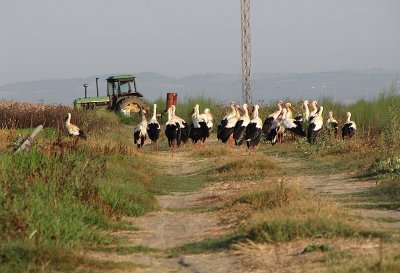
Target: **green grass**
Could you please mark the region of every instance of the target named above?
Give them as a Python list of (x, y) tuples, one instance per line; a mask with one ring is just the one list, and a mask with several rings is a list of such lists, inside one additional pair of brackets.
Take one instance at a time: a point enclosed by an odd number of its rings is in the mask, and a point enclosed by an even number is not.
[(347, 238), (355, 236), (371, 237), (382, 236), (384, 235), (373, 230), (369, 230), (354, 224), (353, 218), (348, 215), (336, 205), (297, 185), (288, 183), (284, 184), (276, 184), (276, 182), (272, 182), (264, 188), (256, 189), (248, 193), (243, 194), (238, 197), (233, 204), (240, 203), (249, 205), (250, 211), (245, 218), (244, 231), (246, 237), (254, 241), (261, 242), (283, 242), (290, 241), (301, 238), (333, 238), (338, 237)]
[(94, 251), (96, 251), (108, 253), (115, 253), (119, 255), (126, 255), (136, 253), (145, 253), (143, 254), (154, 253), (159, 252), (159, 250), (139, 245), (134, 245), (136, 246), (101, 246), (93, 248)]
[[(61, 270), (67, 270), (79, 258), (58, 262), (64, 258), (65, 253), (74, 252), (86, 247), (114, 243), (116, 238), (105, 235), (104, 230), (135, 230), (135, 228), (119, 219), (123, 216), (137, 216), (159, 208), (157, 202), (150, 189), (154, 181), (151, 175), (154, 171), (147, 162), (146, 158), (140, 158), (121, 152), (125, 149), (99, 145), (96, 149), (92, 149), (92, 140), (76, 144), (65, 138), (57, 136), (49, 129), (50, 133), (37, 138), (37, 144), (29, 151), (15, 156), (9, 153), (0, 154), (0, 233), (1, 249), (0, 256), (1, 272), (25, 271), (29, 268), (41, 268), (45, 265), (46, 271), (57, 270), (62, 263)], [(82, 260), (81, 266), (85, 266), (85, 261), (94, 270), (99, 262), (105, 271), (111, 267), (119, 267), (118, 263), (108, 263)]]
[(169, 254), (171, 257), (175, 257), (179, 255), (188, 254), (192, 254), (207, 253), (214, 252), (222, 250), (229, 248), (233, 244), (239, 242), (245, 239), (243, 235), (238, 233), (234, 233), (236, 234), (231, 234), (215, 238), (208, 238), (198, 241), (186, 244), (182, 246), (175, 248), (169, 250)]
[(191, 174), (187, 175), (176, 175), (160, 174), (155, 177), (154, 183), (151, 189), (153, 193), (162, 195), (167, 194), (173, 192), (192, 192), (198, 190), (206, 185), (207, 183), (199, 174), (195, 175)]
[(13, 242), (13, 243), (0, 244), (0, 272), (8, 273), (21, 272), (49, 272), (53, 271), (64, 272), (72, 272), (78, 268), (80, 268), (80, 272), (109, 272), (112, 270), (131, 270), (142, 266), (134, 263), (126, 262), (120, 262), (96, 260), (89, 259), (77, 254), (75, 250), (51, 246), (47, 247), (39, 246), (29, 242)]
[(319, 251), (323, 252), (330, 251), (332, 248), (330, 244), (311, 244), (304, 248), (303, 252), (301, 253), (303, 254), (312, 252)]
[(368, 272), (385, 272), (392, 273), (399, 272), (400, 268), (400, 253), (398, 249), (388, 250), (382, 251), (382, 260), (380, 254), (381, 250), (377, 249), (375, 253), (370, 254), (366, 253), (366, 254), (363, 253), (358, 255), (354, 253), (350, 250), (336, 251), (329, 251), (328, 255), (324, 256), (321, 260), (329, 270), (329, 272), (361, 272), (359, 273)]

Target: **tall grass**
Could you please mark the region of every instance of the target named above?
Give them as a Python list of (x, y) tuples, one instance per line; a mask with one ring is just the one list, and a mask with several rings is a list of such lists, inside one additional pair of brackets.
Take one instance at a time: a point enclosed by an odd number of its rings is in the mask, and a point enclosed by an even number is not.
[[(44, 266), (48, 272), (54, 267), (47, 268), (50, 263), (57, 268), (56, 261), (70, 251), (93, 245), (109, 243), (112, 238), (104, 236), (100, 230), (116, 228), (115, 222), (123, 216), (136, 216), (152, 210), (157, 209), (158, 205), (150, 189), (154, 180), (150, 174), (154, 172), (144, 158), (138, 158), (133, 149), (115, 141), (107, 139), (106, 128), (116, 126), (113, 131), (118, 130), (119, 120), (113, 113), (103, 112), (88, 113), (85, 127), (92, 133), (86, 142), (78, 142), (57, 133), (55, 129), (47, 129), (35, 139), (35, 144), (30, 151), (14, 156), (3, 148), (0, 158), (0, 271), (13, 271), (19, 272), (28, 270), (35, 271)], [(12, 129), (7, 131), (2, 130), (0, 135), (2, 143), (12, 140), (21, 130)]]
[(349, 110), (352, 114), (352, 120), (356, 122), (357, 128), (361, 134), (369, 134), (377, 135), (385, 131), (388, 127), (392, 128), (399, 125), (398, 117), (400, 116), (400, 98), (398, 95), (398, 88), (394, 81), (389, 88), (384, 90), (377, 98), (369, 101), (364, 100), (360, 100), (353, 104), (347, 105), (334, 101), (328, 98), (324, 98), (320, 104), (324, 106), (324, 112), (326, 116), (329, 111), (333, 111), (336, 118), (342, 123), (345, 121), (344, 115)]

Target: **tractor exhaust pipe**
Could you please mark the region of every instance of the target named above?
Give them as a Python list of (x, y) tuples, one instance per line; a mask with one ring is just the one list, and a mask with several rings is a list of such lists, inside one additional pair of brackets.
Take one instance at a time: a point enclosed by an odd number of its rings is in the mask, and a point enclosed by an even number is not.
[(99, 91), (98, 82), (99, 78), (96, 78), (96, 85), (97, 97), (99, 97)]
[(84, 83), (86, 84), (83, 84), (83, 86), (85, 89), (85, 98), (87, 98), (87, 90), (88, 84)]

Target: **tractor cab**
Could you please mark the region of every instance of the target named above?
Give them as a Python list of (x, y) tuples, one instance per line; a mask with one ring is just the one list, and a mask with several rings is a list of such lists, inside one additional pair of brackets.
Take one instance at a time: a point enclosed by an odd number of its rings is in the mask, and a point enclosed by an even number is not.
[(111, 108), (122, 111), (139, 112), (141, 108), (145, 106), (143, 99), (140, 99), (144, 96), (137, 91), (135, 77), (136, 76), (129, 74), (125, 75), (118, 75), (112, 76), (106, 79), (107, 83), (107, 96), (109, 96), (111, 100)]
[(107, 96), (116, 95), (114, 96), (119, 96), (125, 93), (132, 93), (132, 92), (136, 93), (139, 97), (144, 97), (139, 93), (137, 91), (135, 77), (132, 75), (120, 75), (116, 76), (112, 76), (106, 79), (107, 81)]

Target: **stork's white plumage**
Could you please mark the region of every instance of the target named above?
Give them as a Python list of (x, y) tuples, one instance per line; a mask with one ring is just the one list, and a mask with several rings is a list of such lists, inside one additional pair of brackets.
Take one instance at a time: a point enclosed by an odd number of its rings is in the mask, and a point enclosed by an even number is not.
[(207, 126), (210, 132), (212, 130), (213, 126), (213, 121), (214, 119), (209, 108), (207, 108), (203, 111), (205, 112), (199, 116), (206, 121)]
[(261, 119), (260, 117), (259, 119), (259, 105), (256, 104), (254, 107), (253, 116), (252, 120), (249, 123), (246, 129), (246, 135), (245, 135), (247, 143), (247, 147), (250, 148), (255, 148), (258, 144), (260, 141), (262, 133), (262, 129), (263, 123)]
[(331, 112), (330, 110), (328, 114), (328, 118), (325, 122), (325, 127), (330, 134), (332, 130), (334, 132), (334, 136), (336, 137), (338, 133), (338, 122), (334, 119), (332, 110)]
[(322, 115), (323, 111), (323, 106), (320, 106), (320, 107), (316, 114), (311, 120), (308, 127), (308, 132), (307, 137), (308, 141), (310, 144), (314, 144), (316, 141), (324, 125), (323, 123), (323, 119)]
[(156, 113), (157, 115), (157, 104), (153, 104), (153, 113), (152, 117), (148, 123), (147, 126), (147, 133), (152, 142), (156, 143), (158, 141), (160, 134), (160, 124), (158, 123)]
[(142, 121), (134, 128), (134, 144), (136, 144), (138, 148), (142, 147), (143, 146), (145, 141), (147, 138), (147, 125), (148, 123), (145, 115), (146, 113), (146, 112), (143, 108), (140, 112), (142, 117)]
[(223, 118), (218, 126), (217, 134), (217, 138), (221, 140), (224, 144), (225, 143), (229, 140), (233, 133), (234, 128), (238, 119), (240, 116), (237, 105), (235, 102), (231, 102), (230, 109), (231, 107), (231, 111)]
[(308, 105), (309, 105), (309, 101), (308, 100), (304, 100), (303, 102), (303, 106), (304, 120), (307, 121), (308, 121), (310, 115), (310, 111)]
[(317, 115), (318, 109), (317, 105), (318, 105), (317, 101), (312, 101), (311, 106), (312, 110), (313, 109), (310, 113), (308, 120), (309, 124), (311, 122), (313, 118)]
[(349, 112), (346, 113), (346, 118), (347, 118), (346, 122), (343, 126), (342, 131), (342, 139), (349, 138), (349, 139), (353, 137), (355, 133), (357, 128), (356, 127), (356, 123), (353, 121), (351, 121), (351, 113)]
[(71, 118), (71, 114), (69, 113), (67, 113), (67, 117), (65, 120), (65, 128), (69, 136), (74, 136), (79, 137), (85, 139), (86, 139), (86, 136), (84, 132), (78, 127), (70, 122)]
[(243, 104), (244, 115), (238, 119), (238, 120), (235, 125), (233, 133), (233, 137), (235, 141), (235, 144), (239, 146), (243, 144), (246, 139), (245, 137), (246, 133), (246, 129), (249, 123), (250, 123), (250, 119), (248, 111), (248, 106), (247, 104)]
[(291, 103), (287, 102), (285, 105), (286, 110), (287, 108), (286, 119), (293, 119), (293, 114), (292, 110), (294, 110), (294, 108), (293, 108)]

